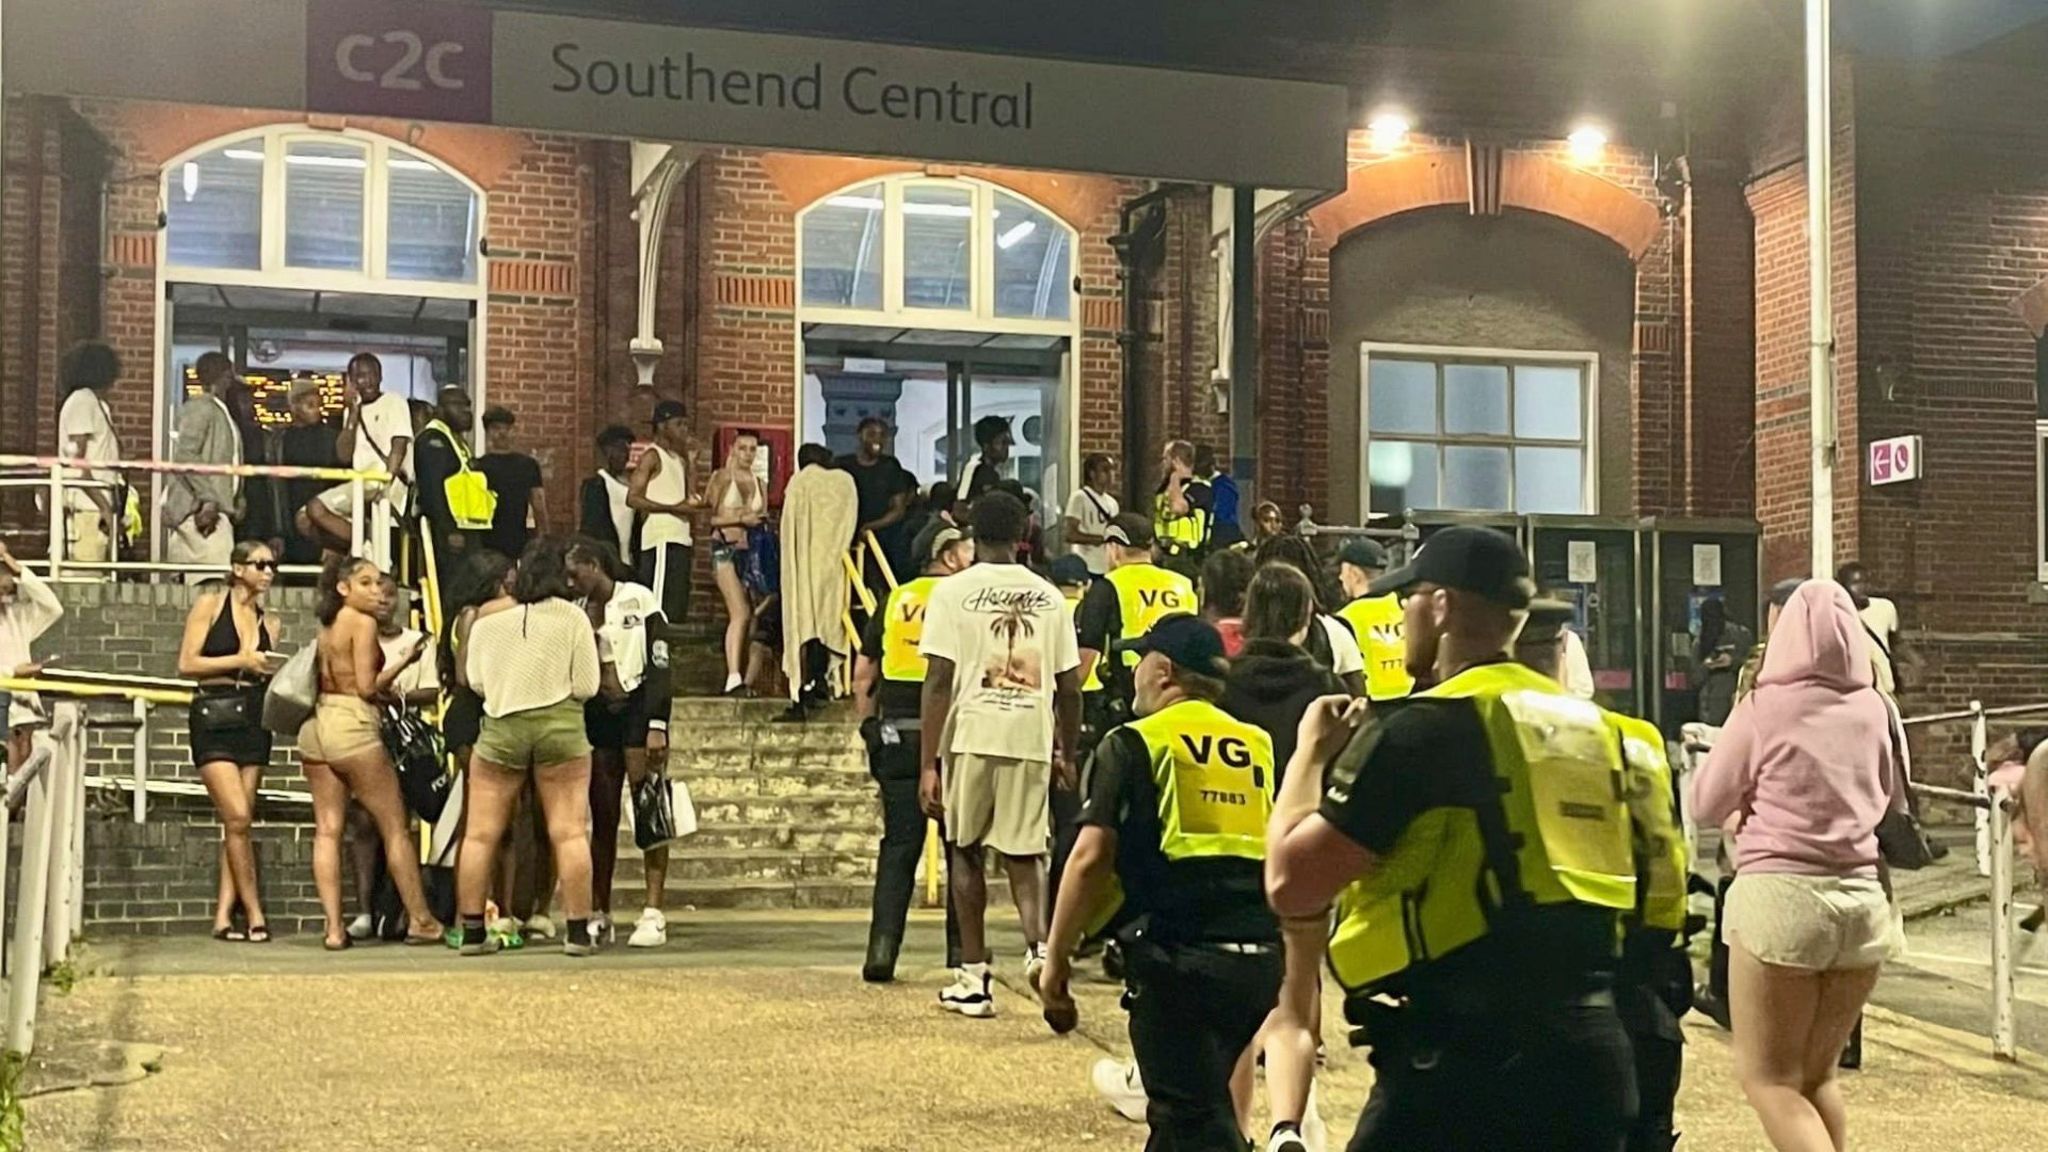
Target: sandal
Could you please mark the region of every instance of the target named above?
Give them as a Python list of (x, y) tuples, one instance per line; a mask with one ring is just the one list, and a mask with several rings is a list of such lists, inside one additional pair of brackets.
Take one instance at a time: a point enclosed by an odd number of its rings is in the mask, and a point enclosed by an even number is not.
[(247, 931), (245, 938), (247, 942), (258, 944), (266, 944), (272, 942), (272, 934), (266, 923), (265, 924), (250, 927)]
[(430, 946), (443, 943), (448, 936), (445, 930), (429, 935), (408, 932), (403, 941), (404, 945), (410, 947)]
[(323, 947), (326, 951), (333, 952), (345, 951), (351, 949), (355, 943), (354, 939), (344, 934), (338, 943), (333, 940), (323, 939)]
[(213, 940), (221, 942), (246, 942), (250, 937), (240, 929), (231, 924), (226, 926), (216, 927), (211, 934)]

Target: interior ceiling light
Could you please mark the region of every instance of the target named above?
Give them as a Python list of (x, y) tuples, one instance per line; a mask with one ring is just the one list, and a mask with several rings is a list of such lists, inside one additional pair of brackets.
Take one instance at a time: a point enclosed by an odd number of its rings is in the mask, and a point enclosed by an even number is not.
[(1567, 138), (1571, 156), (1576, 162), (1584, 164), (1598, 161), (1609, 141), (1605, 131), (1596, 125), (1583, 124), (1574, 129)]
[(1383, 112), (1373, 117), (1368, 126), (1372, 145), (1375, 151), (1390, 152), (1397, 150), (1402, 145), (1411, 126), (1409, 120), (1398, 112)]

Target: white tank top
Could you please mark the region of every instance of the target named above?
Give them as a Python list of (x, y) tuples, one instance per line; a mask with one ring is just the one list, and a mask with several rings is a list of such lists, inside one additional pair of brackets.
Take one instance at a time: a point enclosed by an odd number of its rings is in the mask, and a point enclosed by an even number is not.
[[(657, 503), (668, 504), (680, 503), (688, 499), (688, 481), (687, 466), (681, 457), (657, 444), (650, 447), (660, 461), (660, 469), (647, 485), (647, 498)], [(663, 544), (691, 545), (693, 541), (690, 520), (668, 513), (656, 513), (648, 516), (641, 529), (641, 545), (643, 549), (652, 549)]]
[[(752, 495), (743, 494), (739, 482), (728, 483), (718, 502), (718, 506), (714, 511), (714, 518), (729, 519), (749, 510), (757, 516), (766, 516), (765, 493), (757, 477), (751, 477)], [(727, 527), (719, 531), (734, 543), (743, 543), (747, 532), (744, 528)]]

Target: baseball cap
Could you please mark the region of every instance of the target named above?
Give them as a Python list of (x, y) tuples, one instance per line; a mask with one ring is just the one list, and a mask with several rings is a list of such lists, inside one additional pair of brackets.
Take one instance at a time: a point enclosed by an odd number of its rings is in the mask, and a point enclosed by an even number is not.
[(1339, 562), (1363, 569), (1385, 570), (1390, 560), (1385, 550), (1378, 542), (1366, 537), (1357, 537), (1346, 542), (1336, 551)]
[(665, 399), (656, 404), (650, 423), (654, 426), (658, 426), (670, 420), (686, 417), (687, 411), (682, 402), (672, 399)]
[(1068, 554), (1055, 558), (1050, 567), (1052, 582), (1059, 586), (1073, 586), (1087, 584), (1092, 577), (1085, 561), (1078, 555)]
[(1470, 593), (1511, 609), (1527, 609), (1534, 595), (1528, 560), (1517, 543), (1504, 533), (1488, 528), (1461, 525), (1444, 528), (1429, 538), (1407, 563), (1371, 582), (1368, 594), (1404, 593), (1423, 583)]
[(1187, 614), (1176, 614), (1161, 618), (1145, 635), (1111, 644), (1114, 652), (1140, 654), (1157, 653), (1167, 657), (1173, 664), (1189, 671), (1213, 677), (1221, 677), (1227, 674), (1226, 652), (1222, 636), (1215, 626), (1198, 616)]
[(1778, 607), (1782, 608), (1788, 605), (1790, 600), (1800, 585), (1806, 582), (1806, 577), (1793, 577), (1778, 582), (1772, 586), (1769, 592), (1769, 602)]
[(931, 562), (946, 548), (962, 540), (969, 539), (969, 534), (964, 528), (941, 519), (936, 519), (922, 530), (914, 540), (912, 548), (913, 554), (921, 565)]
[(1128, 547), (1141, 548), (1151, 548), (1156, 540), (1151, 520), (1139, 513), (1121, 513), (1110, 521), (1103, 534), (1106, 542)]

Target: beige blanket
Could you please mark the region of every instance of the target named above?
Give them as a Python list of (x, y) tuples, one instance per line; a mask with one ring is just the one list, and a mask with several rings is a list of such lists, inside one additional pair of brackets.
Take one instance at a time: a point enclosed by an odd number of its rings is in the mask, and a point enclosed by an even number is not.
[(849, 605), (850, 588), (843, 562), (858, 526), (858, 496), (851, 474), (814, 465), (802, 469), (786, 486), (781, 521), (781, 607), (783, 622), (783, 667), (789, 681), (792, 700), (798, 696), (803, 682), (802, 648), (807, 641), (818, 639), (833, 656), (832, 678), (851, 652), (853, 638), (846, 635), (844, 621)]

